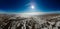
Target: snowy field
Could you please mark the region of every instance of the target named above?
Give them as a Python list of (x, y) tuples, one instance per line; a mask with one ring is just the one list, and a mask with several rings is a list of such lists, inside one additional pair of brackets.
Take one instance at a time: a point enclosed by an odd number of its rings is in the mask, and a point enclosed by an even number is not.
[(17, 14), (19, 15), (11, 14), (0, 14), (0, 29), (60, 29), (60, 14), (53, 14), (41, 15), (23, 15)]

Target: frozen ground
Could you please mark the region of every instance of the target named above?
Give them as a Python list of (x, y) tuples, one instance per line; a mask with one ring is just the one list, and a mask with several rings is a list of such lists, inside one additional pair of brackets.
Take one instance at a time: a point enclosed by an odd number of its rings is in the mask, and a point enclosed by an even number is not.
[(30, 15), (32, 16), (28, 15), (19, 15), (21, 14), (17, 15), (13, 14), (12, 15), (4, 14), (0, 14), (0, 29), (60, 29), (59, 27), (60, 27), (59, 23), (60, 25), (59, 21), (60, 23), (60, 14), (54, 14), (42, 15)]

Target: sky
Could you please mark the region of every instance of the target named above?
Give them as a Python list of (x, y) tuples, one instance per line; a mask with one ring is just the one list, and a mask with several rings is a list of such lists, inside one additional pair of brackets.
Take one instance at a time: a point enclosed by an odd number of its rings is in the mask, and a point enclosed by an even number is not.
[(11, 12), (17, 13), (26, 12), (47, 12), (56, 11), (60, 11), (60, 0), (0, 0), (0, 12), (6, 12), (10, 13)]

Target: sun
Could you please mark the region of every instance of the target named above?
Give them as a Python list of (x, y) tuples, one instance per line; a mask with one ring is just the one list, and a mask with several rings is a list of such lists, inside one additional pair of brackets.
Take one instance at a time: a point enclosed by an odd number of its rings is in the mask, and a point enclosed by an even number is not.
[(31, 7), (33, 10), (35, 8), (33, 4)]

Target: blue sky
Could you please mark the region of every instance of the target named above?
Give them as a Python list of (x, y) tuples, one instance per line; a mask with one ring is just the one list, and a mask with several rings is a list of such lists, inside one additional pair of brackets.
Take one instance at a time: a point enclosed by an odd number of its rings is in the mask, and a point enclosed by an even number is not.
[[(24, 12), (30, 12), (31, 9), (31, 12), (47, 12), (56, 11), (60, 11), (60, 0), (0, 0), (0, 12), (15, 12), (19, 13)], [(35, 9), (34, 10), (36, 11), (32, 11), (32, 9), (30, 7), (31, 3), (30, 5), (31, 2), (33, 4), (34, 2)]]

